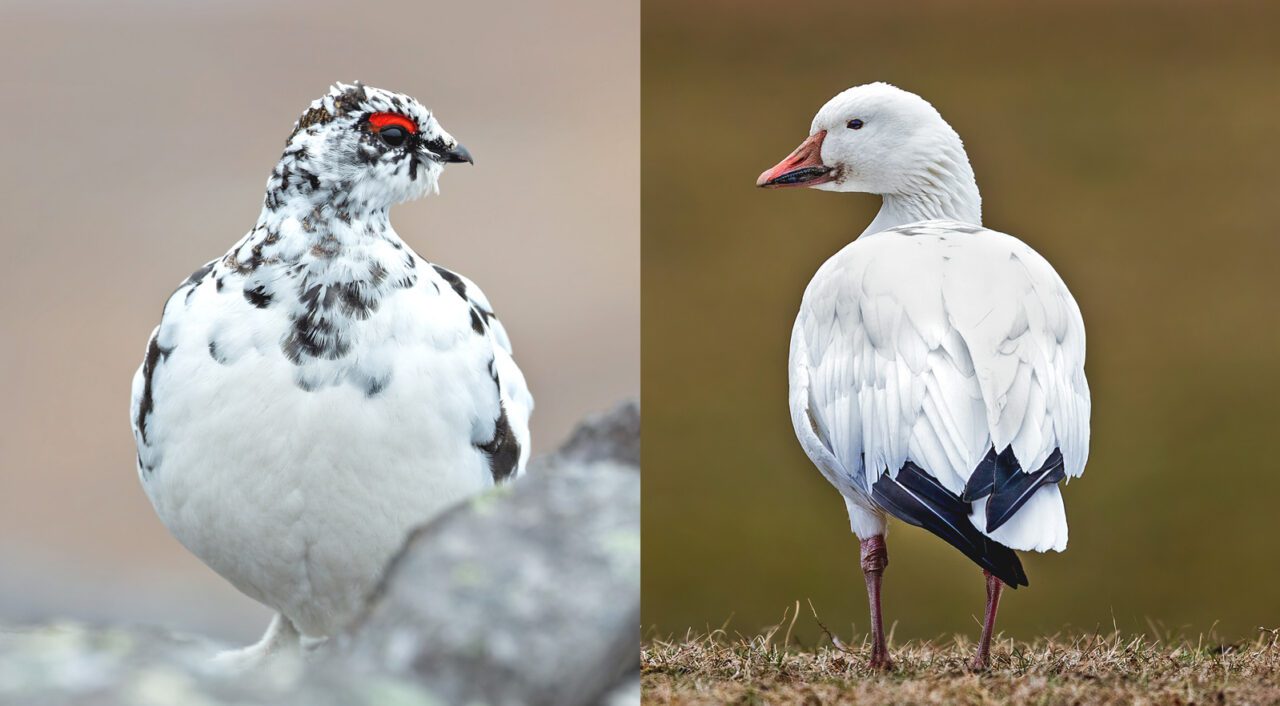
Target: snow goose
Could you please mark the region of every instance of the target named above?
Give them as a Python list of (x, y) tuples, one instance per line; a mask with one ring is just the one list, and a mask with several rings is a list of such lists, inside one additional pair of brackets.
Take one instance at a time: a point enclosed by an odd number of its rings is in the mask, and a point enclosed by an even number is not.
[(1064, 550), (1068, 533), (1060, 482), (1083, 473), (1088, 451), (1090, 396), (1084, 372), (1085, 334), (1080, 310), (1060, 277), (1043, 257), (1014, 237), (981, 227), (979, 191), (960, 138), (933, 106), (920, 97), (882, 82), (851, 88), (829, 101), (814, 117), (808, 138), (787, 158), (758, 177), (760, 187), (801, 187), (881, 195), (883, 206), (859, 238), (826, 261), (806, 288), (792, 335), (789, 362), (789, 402), (794, 429), (807, 455), (845, 500), (852, 531), (859, 537), (873, 633), (871, 667), (891, 668), (880, 611), (880, 582), (888, 560), (884, 537), (889, 516), (926, 529), (958, 549), (984, 570), (987, 589), (985, 621), (972, 668), (989, 667), (989, 647), (1002, 586), (1028, 585), (1016, 551)]

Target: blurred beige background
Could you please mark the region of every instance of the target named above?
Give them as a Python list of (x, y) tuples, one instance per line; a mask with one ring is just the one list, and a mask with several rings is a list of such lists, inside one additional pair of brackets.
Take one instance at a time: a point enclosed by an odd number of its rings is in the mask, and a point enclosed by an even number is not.
[[(1064, 554), (1024, 555), (1031, 587), (1005, 593), (998, 627), (1023, 639), (1067, 629), (1182, 630), (1244, 640), (1280, 623), (1280, 468), (1273, 443), (1280, 420), (1280, 233), (1275, 212), (1280, 159), (1280, 4), (1255, 2), (904, 2), (892, 3), (644, 0), (643, 9), (643, 164), (644, 624), (659, 635), (720, 626), (752, 634), (801, 601), (795, 633), (812, 645), (820, 634), (804, 601), (811, 598), (825, 623), (846, 638), (867, 626), (865, 590), (843, 502), (803, 454), (793, 435), (786, 400), (788, 339), (804, 287), (821, 263), (861, 232), (880, 205), (873, 196), (805, 191), (766, 192), (754, 187), (756, 176), (788, 154), (807, 135), (812, 116), (831, 96), (853, 84), (892, 81), (931, 100), (965, 140), (982, 191), (985, 224), (1021, 237), (1052, 261), (1079, 300), (1088, 330), (1088, 371), (1094, 399), (1091, 456), (1086, 474), (1065, 489), (1072, 544)], [(884, 611), (898, 638), (977, 633), (985, 594), (980, 572), (962, 555), (924, 531), (895, 522), (890, 528)]]
[(533, 421), (535, 453), (552, 449), (581, 414), (608, 406), (639, 388), (639, 2), (305, 2), (11, 1), (0, 4), (0, 214), (0, 623), (58, 616), (173, 624), (236, 640), (254, 639), (265, 626), (266, 612), (188, 555), (157, 521), (137, 481), (127, 410), (131, 377), (166, 297), (193, 269), (222, 253), (254, 224), (265, 182), (299, 113), (335, 80), (363, 82), (411, 94), (427, 105), (476, 157), (476, 167), (452, 167), (442, 179), (442, 195), (394, 209), (395, 228), (423, 256), (464, 273), (480, 284), (501, 315), (538, 402)]

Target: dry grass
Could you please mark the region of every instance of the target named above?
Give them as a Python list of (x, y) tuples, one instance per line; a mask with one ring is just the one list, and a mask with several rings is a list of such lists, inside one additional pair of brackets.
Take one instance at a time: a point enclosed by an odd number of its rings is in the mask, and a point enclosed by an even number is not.
[(992, 671), (979, 676), (966, 670), (975, 645), (963, 636), (950, 641), (916, 641), (890, 645), (896, 669), (886, 674), (872, 672), (865, 666), (870, 644), (850, 648), (837, 640), (810, 650), (789, 640), (794, 617), (761, 635), (731, 637), (722, 630), (678, 639), (652, 639), (642, 649), (643, 701), (647, 704), (919, 704), (1280, 704), (1280, 630), (1260, 629), (1257, 640), (1226, 645), (1205, 637), (1189, 640), (1172, 635), (1071, 634), (1048, 637), (1026, 643), (1002, 638), (993, 644)]

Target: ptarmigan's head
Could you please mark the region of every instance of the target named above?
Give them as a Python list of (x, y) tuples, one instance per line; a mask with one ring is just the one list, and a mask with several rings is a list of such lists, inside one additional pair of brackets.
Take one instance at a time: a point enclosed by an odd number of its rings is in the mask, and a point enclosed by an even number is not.
[(335, 84), (326, 95), (314, 101), (298, 120), (281, 160), (268, 183), (267, 207), (282, 205), (298, 196), (345, 201), (337, 206), (355, 212), (380, 209), (438, 191), (438, 180), (446, 163), (473, 162), (469, 152), (442, 128), (430, 111), (412, 97), (358, 84)]
[(848, 89), (828, 101), (814, 117), (808, 138), (786, 159), (760, 175), (756, 185), (771, 188), (808, 186), (831, 191), (846, 191), (909, 196), (946, 190), (947, 182), (972, 182), (972, 171), (958, 135), (931, 104), (919, 96), (885, 83), (872, 83)]

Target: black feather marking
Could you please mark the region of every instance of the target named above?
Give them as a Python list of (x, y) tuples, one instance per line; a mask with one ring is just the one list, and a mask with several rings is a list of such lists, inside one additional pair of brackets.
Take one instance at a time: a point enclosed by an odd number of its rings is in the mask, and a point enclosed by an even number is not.
[(158, 344), (158, 330), (150, 339), (144, 360), (143, 371), (144, 385), (135, 420), (143, 444), (147, 444), (147, 419), (154, 409), (153, 377), (158, 366), (172, 352), (173, 348), (165, 349)]
[(989, 571), (1011, 588), (1028, 585), (1027, 578), (1015, 551), (981, 534), (968, 518), (970, 507), (962, 498), (949, 492), (918, 466), (908, 461), (899, 471), (896, 479), (887, 474), (882, 475), (872, 487), (872, 498), (891, 514), (904, 522), (926, 529), (958, 549), (981, 567)]
[(211, 358), (216, 362), (224, 365), (228, 362), (228, 358), (220, 352), (216, 340), (211, 338), (208, 343), (208, 351)]
[(376, 297), (376, 293), (372, 293), (367, 299), (361, 282), (348, 282), (336, 286), (343, 313), (350, 317), (360, 320), (368, 319), (380, 306), (380, 300)]
[(216, 260), (207, 263), (192, 273), (178, 288), (180, 290), (185, 287), (187, 290), (184, 297), (184, 304), (189, 304), (191, 298), (195, 290), (207, 275), (213, 270)]
[[(1055, 484), (1065, 479), (1065, 466), (1063, 456), (1060, 449), (1055, 449), (1039, 469), (1031, 473), (1022, 472), (1017, 464), (1016, 459), (1012, 460), (1012, 469), (1001, 479), (1001, 467), (1007, 467), (1005, 463), (998, 464), (995, 487), (986, 508), (986, 526), (988, 532), (993, 532), (1008, 521), (1030, 498), (1037, 490), (1046, 485)], [(1011, 460), (1013, 453), (1007, 449)], [(1006, 454), (1001, 453), (1002, 460)]]
[(514, 474), (520, 457), (520, 445), (511, 428), (504, 406), (500, 405), (500, 415), (495, 421), (494, 437), (488, 442), (475, 446), (490, 457), (490, 469), (495, 483), (502, 483)]
[(475, 333), (482, 335), (484, 334), (484, 324), (482, 319), (475, 307), (470, 307), (471, 327)]
[(273, 299), (272, 293), (268, 292), (263, 284), (259, 284), (252, 288), (245, 288), (243, 291), (244, 298), (255, 307), (260, 308), (267, 308), (271, 303)]
[(318, 175), (308, 170), (299, 168), (297, 171), (298, 175), (304, 179), (313, 191), (320, 189), (320, 181)]
[(192, 273), (184, 282), (182, 286), (193, 285), (199, 284), (209, 272), (213, 270), (217, 260), (214, 260), (207, 263)]
[(433, 267), (440, 277), (448, 283), (461, 298), (468, 300), (465, 284), (458, 275), (448, 270), (437, 265), (433, 265)]
[(371, 398), (375, 397), (381, 393), (387, 386), (389, 382), (389, 377), (382, 377), (380, 378), (372, 378), (367, 381), (365, 391), (366, 397)]

